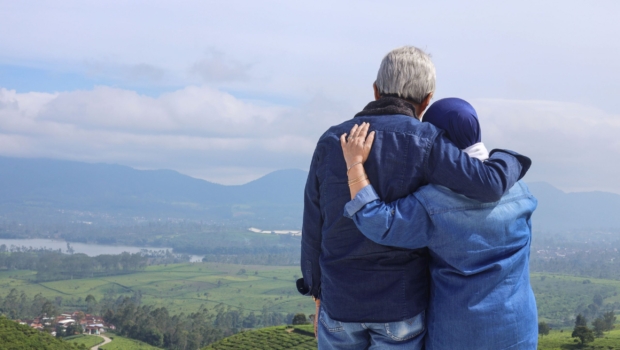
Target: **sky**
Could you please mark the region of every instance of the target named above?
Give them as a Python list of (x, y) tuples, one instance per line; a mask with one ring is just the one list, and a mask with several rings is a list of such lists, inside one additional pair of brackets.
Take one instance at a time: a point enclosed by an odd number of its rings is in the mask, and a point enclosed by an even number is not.
[(534, 163), (525, 181), (545, 181), (565, 191), (620, 191), (620, 41), (616, 37), (620, 30), (619, 1), (465, 1), (233, 1), (71, 1), (0, 1), (0, 125), (0, 156), (35, 157), (122, 164), (140, 169), (172, 169), (188, 175), (223, 184), (242, 184), (279, 169), (297, 168), (307, 170), (318, 138), (329, 127), (349, 119), (373, 99), (372, 87), (381, 59), (392, 49), (405, 45), (419, 46), (430, 54), (438, 72), (435, 100), (448, 96), (468, 99), (479, 113), (486, 148), (508, 148), (531, 157)]

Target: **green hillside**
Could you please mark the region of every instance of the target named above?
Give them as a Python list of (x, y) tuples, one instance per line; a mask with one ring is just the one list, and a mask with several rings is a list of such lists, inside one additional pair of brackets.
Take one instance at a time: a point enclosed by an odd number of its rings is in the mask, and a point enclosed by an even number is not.
[(0, 316), (0, 344), (2, 349), (21, 350), (28, 350), (32, 349), (45, 350), (60, 350), (85, 349), (85, 347), (76, 345), (56, 339), (49, 334), (42, 332), (8, 319), (4, 317)]
[(252, 331), (248, 331), (237, 334), (203, 348), (203, 350), (243, 350), (300, 349), (317, 349), (317, 344), (314, 338), (312, 325), (304, 325), (300, 326), (284, 326), (270, 327)]
[(138, 292), (142, 295), (142, 303), (159, 307), (164, 306), (176, 313), (195, 311), (203, 305), (210, 310), (219, 304), (239, 308), (246, 312), (262, 313), (264, 311), (286, 313), (314, 314), (314, 304), (311, 299), (300, 295), (295, 288), (296, 275), (300, 274), (299, 267), (287, 267), (209, 263), (182, 264), (151, 266), (140, 272), (126, 275), (47, 282), (35, 282), (33, 271), (0, 271), (0, 297), (5, 297), (13, 288), (24, 292), (30, 299), (39, 292), (51, 301), (58, 297), (63, 298), (62, 309), (66, 311), (73, 311), (79, 299), (84, 300), (89, 294), (101, 301), (105, 295), (130, 296)]
[(66, 342), (74, 343), (75, 345), (84, 344), (85, 347), (89, 349), (94, 346), (103, 343), (104, 339), (100, 337), (95, 335), (79, 334), (80, 335), (76, 335), (62, 338)]

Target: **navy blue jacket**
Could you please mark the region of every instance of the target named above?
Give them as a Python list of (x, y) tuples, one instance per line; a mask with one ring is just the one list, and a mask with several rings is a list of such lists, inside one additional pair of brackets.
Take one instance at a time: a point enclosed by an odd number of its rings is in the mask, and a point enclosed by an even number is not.
[[(470, 157), (455, 146), (443, 135), (443, 131), (404, 114), (376, 115), (360, 114), (353, 119), (332, 127), (321, 136), (314, 153), (305, 189), (301, 255), (302, 278), (296, 284), (302, 294), (318, 297), (331, 318), (345, 322), (390, 322), (408, 319), (423, 311), (427, 306), (429, 285), (427, 249), (402, 249), (378, 245), (365, 237), (357, 228), (353, 221), (343, 216), (344, 206), (350, 199), (346, 167), (339, 140), (340, 135), (350, 130), (353, 125), (368, 121), (376, 134), (372, 150), (365, 167), (367, 174), (377, 193), (387, 203), (408, 195), (427, 183), (442, 185), (456, 192), (484, 202), (495, 202), (524, 175), (530, 164), (529, 159), (509, 151), (493, 151), (489, 160), (484, 163)], [(373, 102), (364, 110), (372, 109)]]

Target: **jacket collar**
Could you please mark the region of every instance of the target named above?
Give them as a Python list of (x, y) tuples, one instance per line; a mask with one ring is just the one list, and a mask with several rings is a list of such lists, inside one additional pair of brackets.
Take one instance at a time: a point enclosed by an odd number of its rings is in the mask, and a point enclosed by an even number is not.
[(392, 97), (381, 97), (379, 100), (373, 101), (367, 104), (363, 110), (355, 115), (355, 117), (367, 116), (390, 115), (406, 115), (415, 118), (415, 107), (410, 103), (400, 98)]

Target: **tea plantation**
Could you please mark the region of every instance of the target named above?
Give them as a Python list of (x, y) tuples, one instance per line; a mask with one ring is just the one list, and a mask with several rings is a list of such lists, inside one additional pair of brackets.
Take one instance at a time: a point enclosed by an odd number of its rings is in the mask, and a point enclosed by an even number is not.
[(243, 332), (224, 339), (218, 342), (203, 348), (203, 350), (243, 350), (300, 349), (317, 349), (317, 344), (314, 338), (313, 329), (312, 325), (304, 325), (300, 326), (284, 326), (270, 327), (252, 331)]

